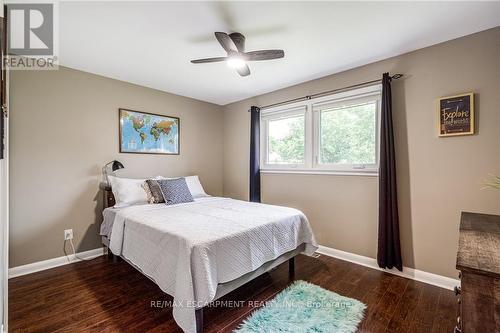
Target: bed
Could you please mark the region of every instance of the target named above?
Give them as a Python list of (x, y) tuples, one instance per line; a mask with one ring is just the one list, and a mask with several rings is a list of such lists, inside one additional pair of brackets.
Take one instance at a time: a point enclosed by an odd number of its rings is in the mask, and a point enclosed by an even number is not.
[[(164, 204), (145, 204), (119, 208), (106, 208), (103, 213), (104, 220), (101, 226), (101, 234), (104, 244), (112, 254), (122, 258), (156, 283), (160, 289), (174, 298), (173, 316), (178, 325), (187, 333), (200, 333), (203, 329), (203, 307), (262, 274), (289, 260), (291, 272), (294, 266), (294, 257), (300, 253), (311, 255), (316, 251), (317, 245), (308, 221), (304, 214), (296, 209), (216, 197), (197, 198), (194, 202), (168, 206)], [(105, 191), (105, 203), (113, 203), (111, 191)]]

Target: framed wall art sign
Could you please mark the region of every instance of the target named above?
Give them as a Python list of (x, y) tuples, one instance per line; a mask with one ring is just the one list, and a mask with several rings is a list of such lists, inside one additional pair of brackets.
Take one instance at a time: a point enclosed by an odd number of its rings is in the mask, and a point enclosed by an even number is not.
[(438, 131), (440, 137), (464, 135), (470, 135), (474, 134), (474, 93), (465, 93), (463, 94), (439, 98), (438, 103)]
[(134, 153), (157, 154), (179, 154), (180, 118), (125, 109), (119, 109), (119, 135), (120, 153)]

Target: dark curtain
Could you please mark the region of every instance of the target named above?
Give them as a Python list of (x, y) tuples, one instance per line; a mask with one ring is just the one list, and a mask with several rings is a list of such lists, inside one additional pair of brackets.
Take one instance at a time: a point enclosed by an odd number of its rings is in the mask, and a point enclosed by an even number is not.
[(402, 269), (402, 263), (400, 247), (399, 224), (397, 196), (396, 181), (396, 169), (392, 113), (391, 90), (391, 78), (388, 73), (384, 73), (382, 81), (381, 129), (380, 130), (380, 158), (379, 181), (379, 215), (378, 246), (377, 261), (380, 268), (391, 268), (395, 267), (401, 271)]
[(261, 202), (260, 185), (260, 107), (252, 106), (250, 111), (251, 113), (250, 136), (250, 190), (249, 197), (250, 201), (255, 202)]

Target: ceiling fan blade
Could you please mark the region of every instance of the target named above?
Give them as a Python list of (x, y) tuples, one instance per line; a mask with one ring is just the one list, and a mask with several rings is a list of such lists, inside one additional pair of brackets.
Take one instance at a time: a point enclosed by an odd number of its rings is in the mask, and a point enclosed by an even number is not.
[(215, 35), (217, 39), (221, 45), (228, 54), (231, 53), (238, 52), (238, 50), (235, 44), (231, 38), (230, 39), (229, 35), (223, 32), (215, 32)]
[(234, 43), (237, 48), (238, 51), (240, 52), (244, 52), (245, 50), (245, 36), (240, 33), (235, 32), (228, 35)]
[(282, 50), (261, 50), (257, 51), (253, 51), (247, 52), (245, 53), (245, 57), (247, 61), (254, 61), (267, 60), (283, 58), (284, 56), (284, 51)]
[(246, 76), (250, 75), (250, 70), (248, 66), (248, 65), (245, 64), (244, 66), (236, 68), (236, 70), (240, 76)]
[(208, 58), (202, 59), (191, 60), (191, 63), (197, 64), (198, 63), (205, 63), (218, 62), (225, 61), (229, 58), (225, 57), (216, 57), (212, 58)]

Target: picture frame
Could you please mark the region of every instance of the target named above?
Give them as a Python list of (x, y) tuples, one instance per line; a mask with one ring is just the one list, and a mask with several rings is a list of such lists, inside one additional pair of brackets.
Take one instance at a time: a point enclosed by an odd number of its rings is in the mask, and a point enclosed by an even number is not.
[(437, 104), (438, 132), (438, 137), (458, 136), (467, 135), (471, 135), (475, 134), (474, 93), (470, 92), (451, 96), (442, 97), (438, 99)]
[(119, 108), (118, 112), (119, 128), (119, 153), (146, 154), (180, 155), (180, 118), (166, 115), (146, 112), (123, 108)]

